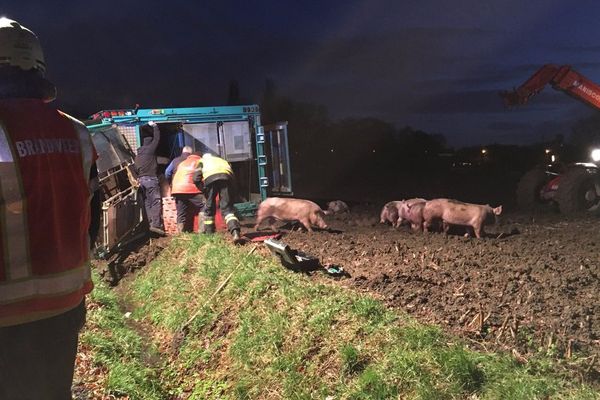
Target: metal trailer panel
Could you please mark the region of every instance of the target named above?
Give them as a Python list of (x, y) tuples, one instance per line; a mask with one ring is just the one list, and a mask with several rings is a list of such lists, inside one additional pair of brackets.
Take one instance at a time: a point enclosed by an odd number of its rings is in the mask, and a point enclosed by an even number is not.
[(98, 154), (97, 166), (99, 171), (99, 181), (102, 197), (102, 214), (101, 233), (96, 244), (96, 251), (101, 257), (105, 257), (115, 252), (132, 240), (136, 238), (135, 233), (143, 223), (142, 205), (138, 198), (138, 193), (135, 183), (135, 178), (131, 170), (134, 155), (125, 139), (114, 124), (101, 124), (89, 127), (92, 135), (92, 140)]
[[(258, 105), (242, 105), (238, 106), (203, 107), (181, 108), (166, 108), (127, 110), (120, 115), (111, 115), (103, 119), (103, 123), (114, 123), (118, 125), (136, 125), (136, 135), (130, 133), (130, 136), (135, 136), (135, 142), (130, 142), (135, 149), (139, 144), (139, 126), (151, 121), (159, 122), (179, 122), (184, 124), (205, 123), (222, 123), (224, 127), (226, 123), (231, 122), (248, 121), (250, 133), (254, 132), (255, 137), (256, 161), (260, 197), (263, 201), (269, 194), (270, 182), (268, 175), (268, 161), (265, 138), (265, 131), (261, 125), (260, 109)], [(289, 164), (282, 167), (289, 172)], [(236, 142), (232, 147), (236, 150)], [(235, 158), (240, 155), (236, 151)], [(252, 146), (248, 143), (248, 149)], [(220, 154), (216, 149), (215, 153)], [(237, 146), (239, 148), (239, 138)], [(245, 150), (240, 153), (245, 154)], [(291, 185), (289, 189), (291, 194)]]

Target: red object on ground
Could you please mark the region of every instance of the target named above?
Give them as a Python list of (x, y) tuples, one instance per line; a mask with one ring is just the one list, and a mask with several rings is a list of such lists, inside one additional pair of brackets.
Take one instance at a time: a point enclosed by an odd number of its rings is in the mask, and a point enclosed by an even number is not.
[(196, 214), (194, 217), (193, 224), (193, 228), (192, 226), (193, 232), (199, 232), (199, 224), (200, 219), (199, 214)]
[(253, 242), (263, 242), (268, 239), (279, 239), (282, 235), (282, 233), (271, 233), (253, 232), (249, 232), (245, 234), (242, 236)]
[(227, 230), (227, 228), (220, 210), (218, 206), (219, 204), (219, 197), (217, 194), (215, 201), (215, 206), (216, 210), (215, 215), (215, 227), (217, 231), (220, 231)]
[[(166, 234), (173, 235), (177, 234), (177, 214), (175, 200), (173, 197), (162, 197), (162, 203), (163, 221)], [(216, 200), (217, 208), (215, 216), (215, 227), (217, 231), (226, 231), (227, 227), (218, 207), (218, 195)], [(193, 227), (193, 232), (199, 232), (199, 217), (197, 214), (194, 218)]]

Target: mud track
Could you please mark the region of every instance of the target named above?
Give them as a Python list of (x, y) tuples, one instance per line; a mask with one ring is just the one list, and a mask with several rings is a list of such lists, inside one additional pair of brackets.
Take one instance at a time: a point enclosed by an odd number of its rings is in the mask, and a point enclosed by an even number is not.
[(342, 284), (376, 293), (390, 305), (406, 311), (422, 321), (435, 323), (450, 331), (477, 341), (487, 349), (508, 349), (520, 355), (542, 350), (568, 358), (578, 350), (582, 354), (600, 354), (600, 220), (596, 217), (567, 218), (553, 214), (537, 216), (515, 214), (504, 216), (498, 224), (486, 228), (488, 236), (480, 240), (463, 237), (459, 231), (449, 235), (438, 233), (413, 233), (406, 226), (396, 229), (378, 223), (378, 209), (362, 209), (346, 215), (328, 217), (329, 226), (341, 233), (295, 231), (287, 233), (282, 240), (293, 247), (320, 258), (322, 264), (341, 265), (352, 277), (341, 281)]

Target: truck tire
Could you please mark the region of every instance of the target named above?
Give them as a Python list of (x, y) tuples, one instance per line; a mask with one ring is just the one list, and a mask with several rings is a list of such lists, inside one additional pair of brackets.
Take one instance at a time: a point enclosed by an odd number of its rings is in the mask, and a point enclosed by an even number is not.
[(571, 168), (564, 173), (560, 180), (559, 186), (555, 197), (559, 206), (560, 212), (566, 214), (571, 214), (584, 211), (593, 212), (597, 212), (600, 205), (599, 177), (597, 171), (589, 171), (585, 168)]
[(549, 180), (545, 170), (541, 168), (536, 168), (527, 172), (520, 180), (518, 184), (516, 193), (517, 199), (517, 204), (520, 209), (530, 211), (540, 207), (547, 202), (540, 198), (540, 192), (542, 188)]

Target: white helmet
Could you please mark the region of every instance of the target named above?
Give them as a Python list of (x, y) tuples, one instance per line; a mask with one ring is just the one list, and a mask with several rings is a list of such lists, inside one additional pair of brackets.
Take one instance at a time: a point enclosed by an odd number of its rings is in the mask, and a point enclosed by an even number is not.
[(24, 27), (15, 21), (4, 17), (0, 17), (0, 65), (8, 65), (17, 67), (23, 70), (37, 69), (43, 75), (46, 69), (43, 53), (40, 43), (36, 35), (30, 30)]

